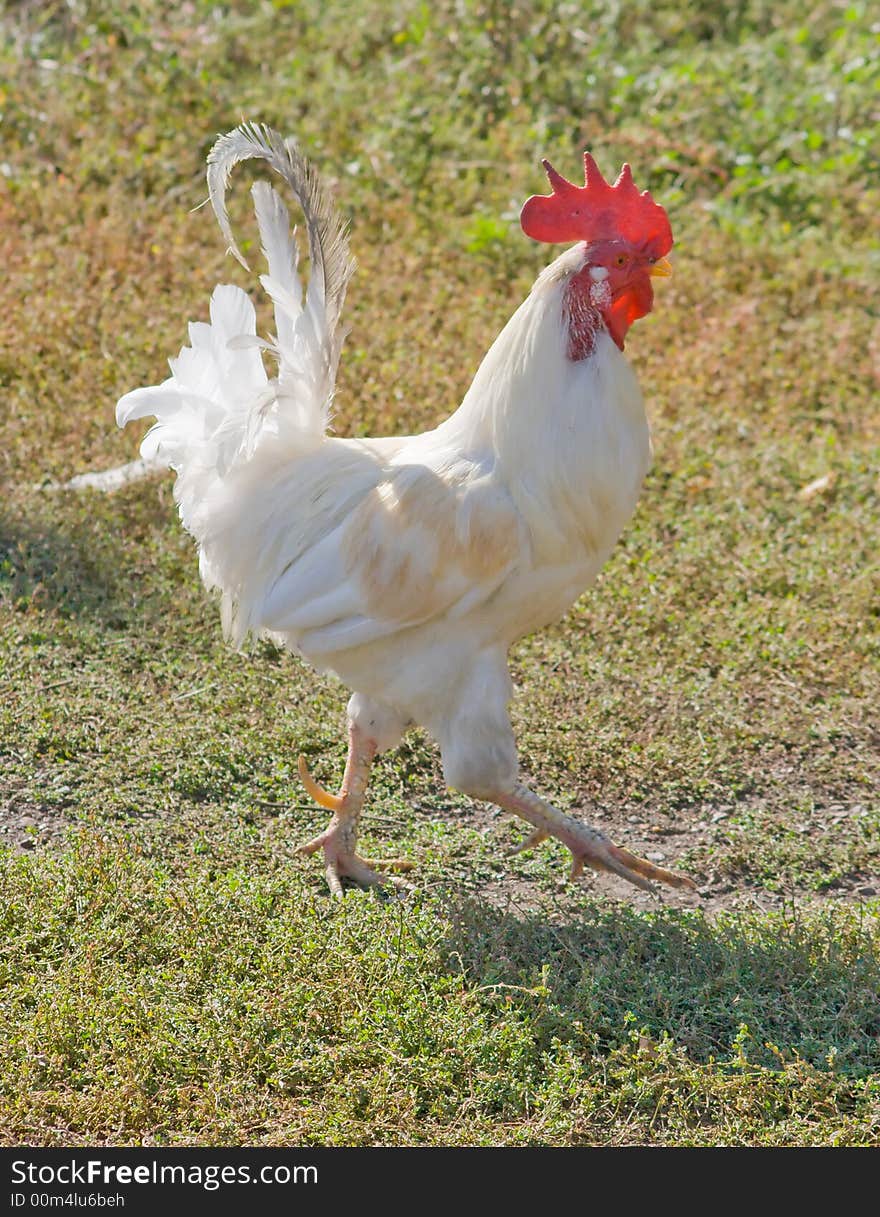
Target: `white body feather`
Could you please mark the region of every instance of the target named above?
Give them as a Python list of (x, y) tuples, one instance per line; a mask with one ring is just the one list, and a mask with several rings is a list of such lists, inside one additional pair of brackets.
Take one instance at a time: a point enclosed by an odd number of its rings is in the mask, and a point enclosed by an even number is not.
[(225, 628), (236, 642), (249, 630), (269, 633), (320, 668), (335, 671), (356, 694), (351, 713), (367, 714), (382, 748), (394, 744), (410, 721), (427, 726), (441, 744), (448, 781), (464, 788), (511, 780), (517, 766), (505, 707), (511, 696), (505, 654), (515, 639), (559, 618), (595, 577), (634, 509), (651, 454), (643, 401), (633, 372), (610, 337), (601, 331), (589, 359), (567, 359), (563, 299), (567, 279), (584, 267), (583, 249), (573, 247), (549, 267), (488, 351), (460, 408), (436, 430), (410, 438), (347, 440), (325, 435), (339, 346), (336, 324), (351, 264), (342, 236), (332, 277), (316, 258), (304, 303), (286, 211), (272, 188), (258, 184), (253, 193), (269, 272), (261, 281), (276, 305), (278, 377), (268, 379), (257, 344), (253, 306), (240, 288), (218, 287), (211, 301), (211, 325), (190, 325), (191, 348), (184, 348), (163, 385), (127, 394), (117, 406), (120, 425), (151, 412), (159, 420), (141, 447), (144, 456), (162, 455), (177, 472), (176, 494), (183, 522), (199, 543), (201, 577), (223, 594)]

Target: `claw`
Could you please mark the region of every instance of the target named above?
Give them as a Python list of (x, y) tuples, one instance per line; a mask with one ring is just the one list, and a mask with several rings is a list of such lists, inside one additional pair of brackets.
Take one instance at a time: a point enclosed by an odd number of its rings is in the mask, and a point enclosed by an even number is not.
[(512, 790), (493, 795), (493, 800), (501, 808), (519, 815), (534, 826), (531, 836), (513, 852), (518, 853), (552, 836), (560, 840), (572, 852), (571, 879), (577, 879), (583, 872), (585, 866), (615, 874), (637, 887), (650, 892), (655, 890), (649, 880), (655, 880), (677, 888), (696, 890), (696, 884), (690, 878), (661, 868), (615, 845), (599, 830), (559, 811), (525, 786), (519, 784)]
[(531, 834), (528, 838), (510, 851), (510, 855), (514, 856), (538, 845), (548, 838), (548, 833), (538, 829)]
[(595, 853), (588, 856), (575, 855), (570, 878), (575, 879), (581, 874), (585, 863), (596, 869), (608, 871), (617, 875), (638, 888), (650, 892), (656, 892), (650, 880), (654, 880), (673, 887), (695, 890), (697, 885), (689, 877), (672, 872), (657, 866), (623, 848), (616, 846), (606, 839)]
[(297, 847), (295, 852), (310, 855), (314, 853), (325, 844), (329, 837), (329, 830), (324, 830), (326, 831), (309, 841)]
[[(317, 783), (310, 773), (304, 756), (301, 755), (298, 760), (298, 769), (300, 777), (307, 792), (318, 804), (326, 809), (338, 814), (341, 809), (343, 801), (342, 797), (329, 792)], [(316, 839), (318, 843), (310, 842), (308, 846), (301, 847), (303, 852), (313, 852), (311, 846), (317, 847), (321, 842)]]
[(609, 844), (609, 852), (628, 872), (622, 876), (638, 886), (649, 886), (633, 878), (633, 874), (658, 881), (672, 887), (696, 890), (698, 885), (689, 877), (659, 867), (621, 847)]
[(364, 860), (356, 852), (359, 819), (372, 760), (376, 752), (376, 743), (352, 724), (350, 731), (349, 750), (340, 795), (333, 794), (324, 789), (311, 775), (304, 756), (298, 758), (299, 774), (306, 791), (316, 803), (333, 813), (333, 818), (326, 830), (299, 847), (297, 853), (309, 855), (323, 850), (326, 878), (332, 895), (338, 899), (344, 896), (343, 881), (347, 879), (366, 887), (390, 883), (385, 870), (406, 871), (414, 865), (403, 858), (371, 863)]
[[(655, 889), (637, 870), (626, 865), (615, 857), (615, 853), (627, 853), (609, 844), (609, 851), (601, 858), (592, 859), (590, 864), (598, 869), (603, 869), (615, 874), (637, 887), (643, 890), (653, 893)], [(629, 855), (635, 861), (641, 861), (633, 855)]]
[[(330, 855), (326, 867), (326, 875), (331, 894), (338, 899), (342, 899), (344, 895), (342, 879), (347, 878), (364, 887), (381, 886), (389, 883), (389, 879), (383, 870), (407, 871), (413, 868), (413, 863), (403, 859), (392, 859), (368, 862), (355, 853), (340, 853)], [(316, 844), (310, 841), (309, 846)]]
[(336, 865), (332, 863), (326, 866), (325, 871), (326, 876), (331, 895), (335, 899), (340, 900), (344, 899), (344, 892), (339, 871)]

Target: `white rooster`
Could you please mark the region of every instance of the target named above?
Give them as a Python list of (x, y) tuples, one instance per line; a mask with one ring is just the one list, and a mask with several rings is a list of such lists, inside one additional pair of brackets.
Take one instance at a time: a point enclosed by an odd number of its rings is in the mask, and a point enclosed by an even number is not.
[[(253, 304), (238, 286), (217, 286), (211, 299), (210, 323), (190, 323), (190, 344), (170, 363), (172, 375), (159, 386), (136, 389), (117, 403), (118, 424), (153, 414), (157, 420), (140, 450), (145, 458), (159, 457), (177, 472), (175, 492), (183, 523), (198, 542), (202, 580), (222, 593), (223, 629), (237, 645), (249, 630), (270, 636), (320, 669), (334, 671), (354, 692), (348, 706), (349, 752), (340, 794), (324, 792), (299, 762), (309, 794), (333, 813), (329, 828), (301, 850), (323, 852), (330, 889), (341, 896), (343, 878), (370, 885), (387, 877), (356, 854), (358, 824), (373, 758), (397, 745), (410, 725), (421, 724), (439, 744), (447, 785), (519, 815), (534, 828), (522, 849), (554, 836), (571, 849), (574, 877), (587, 865), (649, 888), (651, 878), (679, 887), (694, 884), (614, 845), (603, 833), (561, 812), (521, 782), (508, 708), (512, 695), (506, 655), (515, 640), (559, 618), (595, 577), (633, 511), (650, 459), (649, 433), (638, 383), (622, 352), (626, 328), (653, 307), (651, 276), (668, 274), (672, 234), (665, 211), (634, 186), (628, 165), (611, 187), (585, 153), (585, 187), (575, 187), (544, 162), (554, 193), (529, 199), (520, 217), (525, 233), (539, 241), (576, 243), (546, 269), (486, 355), (459, 409), (437, 428), (419, 436), (349, 440), (326, 434), (343, 334), (338, 321), (353, 268), (345, 228), (316, 172), (295, 146), (264, 125), (246, 124), (219, 138), (208, 156), (209, 198), (231, 250), (245, 265), (231, 232), (224, 200), (231, 170), (239, 161), (262, 158), (287, 182), (304, 214), (312, 269), (305, 298), (297, 269), (298, 251), (284, 204), (272, 186), (260, 181), (251, 188), (268, 272), (259, 279), (274, 304), (277, 338), (257, 339)], [(264, 370), (263, 349), (278, 361), (276, 378)]]

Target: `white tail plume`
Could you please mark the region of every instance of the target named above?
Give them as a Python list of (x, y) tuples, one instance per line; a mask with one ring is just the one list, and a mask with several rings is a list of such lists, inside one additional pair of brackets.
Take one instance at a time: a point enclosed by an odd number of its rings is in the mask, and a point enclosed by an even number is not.
[[(190, 323), (190, 342), (170, 364), (173, 375), (159, 386), (134, 390), (118, 401), (118, 425), (153, 413), (158, 421), (141, 446), (145, 460), (159, 456), (179, 472), (178, 495), (186, 523), (193, 497), (203, 498), (212, 479), (223, 478), (235, 465), (252, 458), (265, 435), (292, 455), (320, 443), (327, 427), (344, 333), (338, 322), (354, 264), (349, 251), (345, 226), (317, 173), (293, 143), (263, 124), (249, 123), (219, 137), (208, 156), (208, 191), (216, 217), (232, 253), (247, 266), (233, 237), (226, 208), (226, 192), (231, 171), (241, 161), (262, 158), (286, 181), (303, 213), (309, 246), (310, 278), (305, 300), (298, 272), (298, 248), (285, 205), (272, 186), (260, 181), (251, 188), (263, 251), (269, 270), (259, 280), (273, 302), (277, 334), (269, 340), (258, 339), (253, 304), (239, 287), (224, 285), (214, 289), (210, 323)], [(278, 361), (278, 377), (268, 379), (260, 350), (268, 350)]]

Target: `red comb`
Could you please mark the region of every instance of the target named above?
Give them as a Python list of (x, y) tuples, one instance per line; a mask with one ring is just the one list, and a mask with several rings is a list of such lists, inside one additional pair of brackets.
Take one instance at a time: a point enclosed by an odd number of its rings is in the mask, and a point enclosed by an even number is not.
[(613, 186), (605, 180), (591, 154), (584, 152), (585, 186), (578, 187), (560, 175), (545, 158), (542, 162), (554, 193), (548, 196), (534, 195), (523, 204), (520, 219), (523, 230), (530, 238), (547, 243), (585, 241), (589, 244), (602, 240), (623, 239), (659, 258), (667, 254), (674, 243), (671, 228), (665, 209), (654, 202), (649, 192), (639, 192), (634, 184), (630, 164), (624, 164)]

